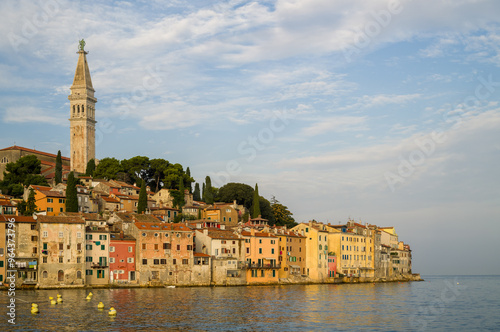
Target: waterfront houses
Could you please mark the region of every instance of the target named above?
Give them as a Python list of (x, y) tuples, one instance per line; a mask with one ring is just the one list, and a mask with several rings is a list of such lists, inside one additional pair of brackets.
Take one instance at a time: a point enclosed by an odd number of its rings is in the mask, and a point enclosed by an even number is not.
[(284, 227), (275, 227), (272, 232), (278, 237), (279, 253), (278, 263), (280, 263), (281, 267), (278, 273), (280, 279), (296, 279), (306, 274), (306, 237), (295, 231), (288, 230)]
[(14, 221), (11, 225), (13, 225), (12, 231), (15, 236), (12, 238), (15, 244), (14, 259), (15, 263), (12, 269), (17, 271), (16, 282), (16, 287), (21, 287), (31, 285), (36, 285), (38, 282), (38, 260), (39, 254), (37, 221), (32, 216), (9, 216), (9, 220)]
[(211, 283), (214, 285), (240, 285), (246, 283), (245, 248), (245, 241), (232, 231), (228, 230), (222, 230), (218, 228), (204, 228), (195, 230), (195, 249), (197, 253), (202, 253), (208, 255), (211, 259), (212, 266), (211, 273)]
[(245, 240), (245, 256), (247, 264), (247, 269), (246, 278), (248, 284), (263, 283), (277, 283), (279, 278), (278, 272), (282, 266), (278, 263), (279, 255), (278, 237), (270, 233), (264, 232), (259, 232), (253, 228), (248, 231), (242, 231), (238, 234)]
[(308, 223), (302, 223), (291, 229), (297, 231), (301, 234), (306, 237), (306, 275), (313, 280), (324, 281), (328, 276), (328, 232), (326, 229), (326, 225), (311, 221)]
[(38, 215), (37, 222), (40, 236), (39, 237), (38, 248), (40, 248), (39, 273), (40, 273), (38, 286), (47, 288), (54, 287), (80, 287), (84, 286), (85, 282), (84, 274), (85, 270), (85, 222), (83, 218), (70, 216), (48, 216)]
[(125, 235), (123, 231), (117, 232), (110, 232), (109, 258), (110, 282), (117, 284), (120, 283), (128, 283), (135, 284), (137, 283), (136, 272), (136, 242), (135, 238), (129, 235)]
[(86, 227), (85, 241), (85, 250), (86, 254), (85, 256), (86, 268), (85, 273), (87, 285), (105, 285), (109, 283), (109, 240), (109, 230), (108, 225), (104, 226), (91, 225)]

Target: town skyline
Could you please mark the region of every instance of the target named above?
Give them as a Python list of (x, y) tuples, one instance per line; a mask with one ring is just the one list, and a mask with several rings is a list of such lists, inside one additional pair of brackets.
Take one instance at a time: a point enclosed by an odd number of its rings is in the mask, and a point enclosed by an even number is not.
[[(391, 226), (412, 246), (414, 270), (422, 274), (500, 274), (496, 236), (498, 212), (498, 143), (500, 124), (498, 58), (498, 4), (493, 2), (449, 4), (429, 1), (426, 6), (409, 1), (361, 3), (324, 2), (294, 3), (285, 1), (256, 3), (237, 2), (180, 4), (175, 2), (147, 4), (131, 2), (111, 6), (54, 1), (54, 7), (5, 1), (0, 8), (10, 16), (1, 25), (1, 114), (1, 148), (16, 145), (56, 154), (58, 150), (69, 157), (69, 89), (74, 75), (79, 40), (85, 38), (88, 62), (96, 94), (96, 157), (124, 159), (139, 155), (166, 159), (190, 168), (193, 177), (201, 184), (207, 174), (217, 188), (228, 182), (258, 183), (261, 195), (268, 199), (273, 195), (291, 210), (298, 223), (313, 219), (332, 224), (345, 223), (350, 218), (363, 223)], [(480, 239), (471, 239), (470, 224), (489, 231)], [(468, 247), (473, 247), (485, 255), (478, 260)], [(72, 28), (74, 16), (82, 18), (82, 24)], [(472, 262), (464, 272), (463, 260)], [(45, 13), (46, 21), (35, 20)], [(35, 29), (28, 34), (30, 23)]]

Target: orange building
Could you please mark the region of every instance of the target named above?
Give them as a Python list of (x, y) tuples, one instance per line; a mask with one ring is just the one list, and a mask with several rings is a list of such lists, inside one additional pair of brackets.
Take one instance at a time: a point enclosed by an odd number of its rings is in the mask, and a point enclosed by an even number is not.
[(279, 278), (278, 272), (281, 266), (278, 262), (279, 256), (279, 252), (278, 237), (269, 233), (257, 232), (252, 228), (250, 232), (242, 231), (240, 235), (245, 241), (245, 255), (247, 263), (247, 281), (249, 284), (256, 283), (273, 283), (278, 282)]
[(30, 188), (33, 188), (35, 195), (35, 203), (37, 207), (37, 211), (46, 211), (46, 216), (58, 216), (61, 212), (65, 212), (65, 202), (66, 198), (65, 193), (61, 190), (55, 190), (50, 187), (31, 185), (27, 191), (29, 193)]

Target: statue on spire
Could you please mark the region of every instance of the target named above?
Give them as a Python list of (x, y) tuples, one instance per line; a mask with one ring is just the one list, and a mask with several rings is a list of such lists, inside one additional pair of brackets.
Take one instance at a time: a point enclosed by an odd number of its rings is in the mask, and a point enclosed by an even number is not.
[(84, 51), (84, 48), (86, 44), (84, 40), (85, 39), (83, 39), (79, 41), (79, 51)]

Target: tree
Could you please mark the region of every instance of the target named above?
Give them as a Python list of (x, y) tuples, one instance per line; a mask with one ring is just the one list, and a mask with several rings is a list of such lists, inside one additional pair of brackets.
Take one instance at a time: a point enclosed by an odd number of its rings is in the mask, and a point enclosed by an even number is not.
[(147, 200), (146, 185), (145, 181), (142, 181), (141, 187), (139, 195), (137, 210), (138, 213), (141, 214), (145, 212), (147, 208)]
[(261, 213), (261, 217), (268, 220), (268, 224), (271, 226), (275, 224), (275, 219), (272, 213), (271, 205), (269, 201), (263, 197), (259, 195), (259, 202)]
[(62, 162), (61, 151), (59, 150), (56, 158), (55, 171), (55, 184), (58, 184), (62, 182)]
[(287, 228), (291, 228), (297, 225), (297, 224), (292, 216), (293, 214), (289, 211), (287, 207), (280, 203), (273, 196), (271, 207), (272, 213), (274, 217), (275, 223), (276, 225), (283, 226), (287, 226)]
[(70, 172), (68, 176), (67, 182), (66, 195), (66, 203), (65, 201), (66, 212), (78, 212), (78, 202), (76, 185), (76, 181), (74, 177), (74, 173)]
[(253, 212), (251, 214), (252, 218), (257, 218), (260, 214), (261, 216), (261, 211), (259, 201), (258, 185), (256, 183), (253, 195), (253, 200), (252, 207), (251, 211)]
[(217, 198), (219, 201), (231, 203), (236, 200), (238, 205), (242, 205), (249, 209), (251, 208), (253, 200), (254, 189), (250, 186), (246, 184), (240, 183), (229, 183), (219, 188)]
[(179, 187), (179, 191), (181, 194), (181, 196), (179, 202), (179, 208), (182, 208), (185, 204), (185, 191), (184, 186), (182, 181), (181, 180)]
[(154, 192), (158, 192), (163, 186), (163, 179), (165, 178), (168, 168), (170, 164), (167, 160), (161, 159), (153, 159), (150, 161), (149, 180), (150, 180), (149, 184), (152, 188), (156, 188)]
[(13, 195), (11, 196), (19, 197), (24, 194), (24, 187), (31, 185), (42, 185), (47, 186), (48, 184), (45, 178), (40, 174), (41, 170), (41, 162), (33, 155), (29, 155), (21, 158), (15, 162), (8, 163), (6, 166), (6, 170), (4, 173), (4, 180), (0, 182), (0, 188), (3, 194)]
[(191, 176), (190, 170), (188, 166), (186, 170), (185, 187), (189, 189), (189, 193), (192, 193), (192, 184), (194, 181), (194, 180)]
[(206, 176), (205, 183), (205, 185), (206, 195), (204, 190), (205, 203), (209, 204), (213, 204), (214, 202), (214, 194), (212, 189), (211, 180), (209, 176)]
[(200, 190), (199, 183), (195, 183), (195, 188), (193, 194), (193, 200), (196, 201), (200, 201), (201, 199), (200, 194)]
[(124, 172), (128, 174), (127, 181), (126, 182), (130, 184), (135, 184), (140, 185), (143, 180), (148, 184), (149, 178), (148, 178), (150, 166), (150, 162), (148, 157), (142, 156), (136, 156), (129, 159), (125, 159), (121, 161), (121, 166)]
[(206, 186), (204, 182), (202, 185), (202, 196), (201, 198), (203, 199), (200, 199), (204, 202), (206, 202)]
[(87, 164), (86, 169), (86, 175), (89, 176), (94, 176), (94, 173), (96, 168), (95, 161), (94, 159), (90, 159)]
[(97, 178), (116, 179), (118, 173), (123, 172), (123, 169), (119, 161), (115, 158), (103, 158), (98, 164), (94, 173), (94, 177)]
[(30, 191), (26, 205), (26, 209), (23, 214), (26, 216), (32, 216), (37, 209), (35, 195), (33, 188), (30, 188)]

